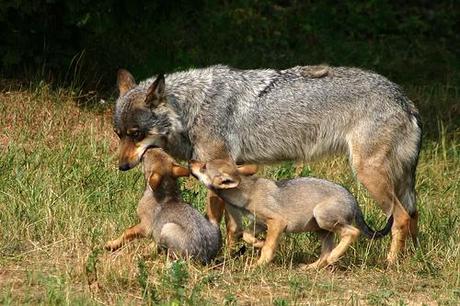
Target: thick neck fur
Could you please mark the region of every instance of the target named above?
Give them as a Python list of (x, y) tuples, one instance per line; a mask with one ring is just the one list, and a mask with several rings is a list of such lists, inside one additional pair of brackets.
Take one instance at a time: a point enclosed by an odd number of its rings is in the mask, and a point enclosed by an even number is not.
[(245, 207), (250, 200), (250, 196), (253, 190), (254, 190), (254, 186), (258, 178), (254, 176), (245, 177), (247, 176), (241, 176), (241, 180), (239, 185), (235, 188), (227, 189), (218, 189), (214, 190), (217, 194), (220, 197), (226, 202), (234, 206), (241, 207)]
[(180, 192), (177, 184), (177, 180), (171, 177), (163, 177), (160, 184), (159, 185), (155, 190), (152, 190), (152, 193), (156, 201), (161, 204), (167, 202), (172, 199), (176, 199), (180, 198)]
[[(188, 132), (193, 127), (197, 115), (203, 103), (206, 99), (207, 93), (212, 84), (213, 77), (212, 72), (212, 67), (203, 69), (193, 69), (186, 71), (178, 72), (166, 75), (165, 81), (166, 83), (165, 93), (167, 101), (167, 106), (171, 123), (171, 129), (168, 138), (168, 145), (166, 151), (176, 158), (183, 160), (187, 160), (192, 158), (193, 148)], [(146, 89), (151, 85), (155, 78), (151, 78), (139, 84)]]

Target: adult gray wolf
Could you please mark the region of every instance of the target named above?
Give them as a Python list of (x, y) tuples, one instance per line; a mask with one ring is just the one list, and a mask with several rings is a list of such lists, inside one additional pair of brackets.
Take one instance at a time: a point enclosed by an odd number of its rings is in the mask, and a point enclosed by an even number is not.
[[(286, 160), (306, 161), (330, 154), (343, 153), (348, 155), (351, 166), (357, 177), (388, 216), (393, 215), (392, 240), (388, 257), (389, 263), (394, 263), (409, 234), (416, 240), (418, 217), (415, 194), (415, 174), (421, 139), (421, 130), (418, 110), (397, 85), (375, 73), (355, 68), (318, 66), (299, 66), (283, 70), (262, 69), (258, 70), (242, 70), (219, 65), (206, 68), (173, 73), (166, 76), (160, 75), (137, 84), (131, 74), (125, 70), (118, 71), (118, 86), (120, 94), (117, 100), (114, 116), (115, 131), (120, 138), (119, 169), (128, 170), (138, 163), (146, 149), (152, 146), (161, 147), (174, 157), (182, 160), (195, 159), (205, 161), (222, 158), (231, 158), (238, 163), (271, 163)], [(240, 228), (231, 218), (227, 218), (227, 243), (231, 245)], [(223, 203), (211, 194), (207, 204), (223, 209)]]
[(140, 237), (153, 237), (160, 250), (167, 250), (171, 255), (195, 258), (204, 263), (209, 263), (217, 254), (221, 245), (220, 221), (223, 215), (214, 215), (208, 212), (207, 219), (192, 207), (181, 200), (177, 181), (177, 177), (189, 176), (189, 170), (179, 165), (161, 149), (149, 149), (143, 155), (143, 170), (146, 181), (146, 188), (138, 206), (137, 213), (140, 220), (139, 224), (129, 228), (117, 239), (107, 242), (106, 249), (114, 251), (130, 240)]
[[(391, 216), (384, 229), (377, 232), (371, 229), (366, 223), (356, 200), (345, 188), (329, 181), (309, 177), (305, 177), (288, 180), (276, 181), (249, 175), (255, 171), (247, 170), (250, 165), (237, 167), (233, 161), (216, 159), (205, 163), (197, 161), (190, 161), (192, 174), (227, 203), (225, 209), (231, 211), (236, 210), (244, 213), (254, 218), (253, 225), (248, 228), (253, 228), (253, 232), (247, 231), (243, 232), (243, 240), (257, 247), (262, 247), (261, 256), (256, 264), (261, 265), (271, 262), (274, 257), (280, 236), (284, 232), (290, 233), (311, 231), (318, 232), (322, 245), (320, 258), (316, 262), (303, 267), (318, 269), (334, 264), (345, 252), (351, 243), (357, 239), (361, 230), (368, 238), (381, 238), (390, 232), (393, 220)], [(266, 241), (261, 241), (256, 238), (257, 233), (267, 230)], [(333, 232), (341, 238), (339, 244), (335, 246)], [(353, 220), (358, 228), (352, 225)]]

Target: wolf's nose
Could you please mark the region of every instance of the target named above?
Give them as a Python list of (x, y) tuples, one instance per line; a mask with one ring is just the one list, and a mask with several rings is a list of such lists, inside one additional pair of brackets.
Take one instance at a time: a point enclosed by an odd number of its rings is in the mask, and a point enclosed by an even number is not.
[(124, 164), (119, 164), (119, 170), (123, 171), (127, 171), (128, 170), (131, 168), (129, 164), (130, 163), (122, 163)]

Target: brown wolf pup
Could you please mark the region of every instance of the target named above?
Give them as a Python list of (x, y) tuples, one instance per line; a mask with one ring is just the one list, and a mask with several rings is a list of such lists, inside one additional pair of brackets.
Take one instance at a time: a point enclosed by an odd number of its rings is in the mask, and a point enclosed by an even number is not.
[(115, 250), (134, 238), (152, 236), (160, 249), (164, 249), (177, 256), (189, 256), (197, 259), (204, 263), (209, 263), (217, 254), (221, 245), (221, 235), (219, 225), (222, 215), (217, 215), (212, 211), (208, 211), (207, 219), (192, 207), (181, 200), (177, 181), (177, 177), (189, 176), (189, 170), (179, 165), (161, 149), (148, 149), (144, 155), (143, 160), (143, 171), (147, 182), (144, 194), (139, 203), (137, 211), (140, 223), (127, 229), (118, 239), (107, 242), (106, 249)]
[[(279, 181), (274, 181), (253, 176), (241, 175), (253, 173), (255, 169), (250, 169), (246, 166), (237, 167), (231, 160), (214, 160), (206, 163), (191, 161), (191, 173), (226, 202), (226, 209), (233, 214), (237, 209), (255, 217), (255, 233), (244, 232), (243, 239), (257, 247), (262, 247), (261, 255), (257, 263), (259, 265), (268, 263), (273, 259), (280, 235), (284, 232), (290, 233), (312, 231), (318, 232), (322, 243), (321, 257), (315, 262), (306, 267), (310, 268), (321, 268), (334, 263), (343, 255), (351, 243), (357, 239), (361, 230), (368, 238), (379, 238), (389, 233), (393, 222), (391, 216), (384, 229), (376, 232), (369, 227), (364, 220), (363, 215), (354, 197), (344, 188), (329, 181), (308, 177)], [(258, 240), (255, 236), (259, 232), (266, 229), (267, 233), (265, 242)], [(333, 233), (337, 234), (340, 238), (339, 244), (335, 247)], [(358, 228), (352, 226), (353, 220)]]

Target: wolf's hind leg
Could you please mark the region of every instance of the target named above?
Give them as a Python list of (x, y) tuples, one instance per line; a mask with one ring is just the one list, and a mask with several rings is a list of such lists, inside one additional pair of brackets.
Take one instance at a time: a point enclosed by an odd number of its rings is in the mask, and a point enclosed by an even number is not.
[(112, 251), (115, 251), (128, 242), (137, 238), (144, 237), (145, 237), (145, 230), (144, 226), (140, 223), (136, 225), (129, 228), (125, 230), (121, 236), (115, 240), (109, 241), (105, 244), (105, 249)]
[(418, 219), (419, 215), (416, 207), (415, 182), (414, 171), (411, 169), (402, 175), (404, 177), (397, 182), (397, 196), (399, 200), (409, 214), (410, 218), (410, 223), (409, 227), (410, 235), (415, 247), (418, 243), (417, 237), (418, 233)]
[(390, 174), (387, 168), (389, 163), (388, 158), (388, 152), (378, 152), (381, 154), (375, 154), (371, 157), (365, 158), (358, 156), (354, 153), (353, 158), (353, 163), (358, 179), (367, 189), (371, 195), (378, 203), (387, 215), (392, 214), (394, 219), (392, 230), (392, 240), (387, 259), (390, 265), (396, 262), (399, 252), (404, 248), (405, 242), (409, 233), (410, 217), (396, 195), (394, 184), (390, 178)]

